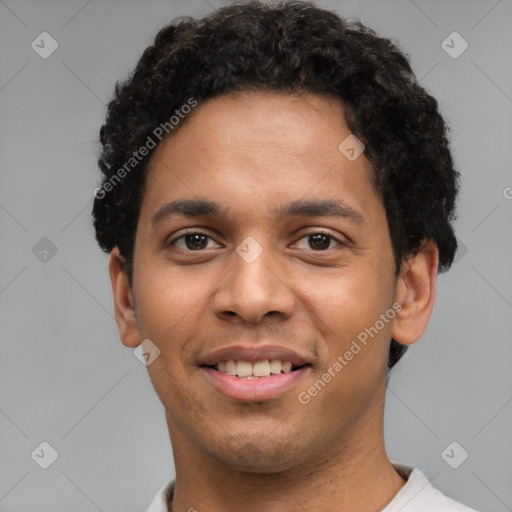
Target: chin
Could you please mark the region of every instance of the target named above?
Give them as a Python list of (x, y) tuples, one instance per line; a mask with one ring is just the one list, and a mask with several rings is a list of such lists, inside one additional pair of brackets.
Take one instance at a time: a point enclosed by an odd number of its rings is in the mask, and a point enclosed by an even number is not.
[(238, 471), (244, 471), (250, 473), (275, 473), (284, 471), (297, 466), (297, 455), (300, 451), (296, 444), (286, 443), (279, 442), (279, 439), (271, 439), (270, 436), (261, 439), (256, 442), (238, 438), (232, 438), (221, 446), (217, 445), (216, 450), (210, 450), (211, 456), (224, 465), (229, 466)]

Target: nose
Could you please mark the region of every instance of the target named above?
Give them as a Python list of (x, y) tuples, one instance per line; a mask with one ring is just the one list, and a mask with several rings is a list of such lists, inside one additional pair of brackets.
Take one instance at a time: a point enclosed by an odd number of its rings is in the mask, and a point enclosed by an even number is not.
[(284, 318), (290, 318), (293, 313), (295, 302), (294, 294), (286, 284), (287, 276), (284, 272), (269, 255), (270, 249), (265, 249), (255, 260), (250, 263), (246, 261), (235, 252), (232, 256), (233, 262), (231, 269), (220, 282), (213, 299), (213, 308), (216, 315), (223, 319), (241, 319), (246, 322), (256, 324), (266, 315), (279, 314)]

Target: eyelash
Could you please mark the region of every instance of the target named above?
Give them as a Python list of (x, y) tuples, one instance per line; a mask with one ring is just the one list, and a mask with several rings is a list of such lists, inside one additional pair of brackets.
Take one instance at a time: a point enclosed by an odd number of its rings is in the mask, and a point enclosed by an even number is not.
[[(169, 241), (166, 245), (170, 247), (175, 246), (175, 242), (187, 236), (198, 234), (199, 235), (203, 235), (213, 240), (213, 237), (204, 232), (198, 230), (194, 230), (186, 231), (179, 236)], [(340, 240), (331, 234), (327, 232), (321, 230), (305, 234), (297, 241), (299, 241), (310, 236), (321, 234), (326, 236), (335, 241), (338, 245), (338, 247), (347, 245), (347, 243)], [(191, 250), (187, 249), (183, 249), (178, 247), (178, 249), (185, 252), (196, 253), (204, 252), (206, 249)], [(319, 250), (309, 249), (310, 251), (322, 253), (334, 249), (329, 247), (329, 249)]]

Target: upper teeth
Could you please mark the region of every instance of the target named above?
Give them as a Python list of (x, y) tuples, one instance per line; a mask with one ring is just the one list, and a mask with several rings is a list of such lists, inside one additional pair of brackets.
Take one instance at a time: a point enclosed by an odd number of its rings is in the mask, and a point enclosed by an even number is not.
[(258, 377), (262, 377), (269, 376), (271, 373), (278, 374), (282, 371), (286, 373), (291, 371), (292, 367), (292, 362), (283, 362), (279, 360), (265, 360), (252, 363), (248, 361), (239, 361), (229, 360), (225, 362), (219, 362), (215, 367), (220, 371), (234, 376), (245, 377), (253, 376)]

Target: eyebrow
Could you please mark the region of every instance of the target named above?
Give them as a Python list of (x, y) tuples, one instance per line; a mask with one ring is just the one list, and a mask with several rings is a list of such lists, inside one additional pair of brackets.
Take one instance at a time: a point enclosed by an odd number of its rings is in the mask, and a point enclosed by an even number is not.
[[(314, 216), (343, 218), (360, 225), (367, 224), (365, 217), (357, 210), (349, 206), (341, 200), (327, 199), (325, 200), (297, 200), (274, 210), (274, 214), (281, 219), (286, 217), (301, 216)], [(189, 217), (214, 217), (225, 216), (226, 210), (222, 208), (219, 204), (213, 201), (201, 199), (180, 199), (168, 203), (164, 205), (152, 216), (151, 224), (154, 225), (172, 217), (178, 214)]]

